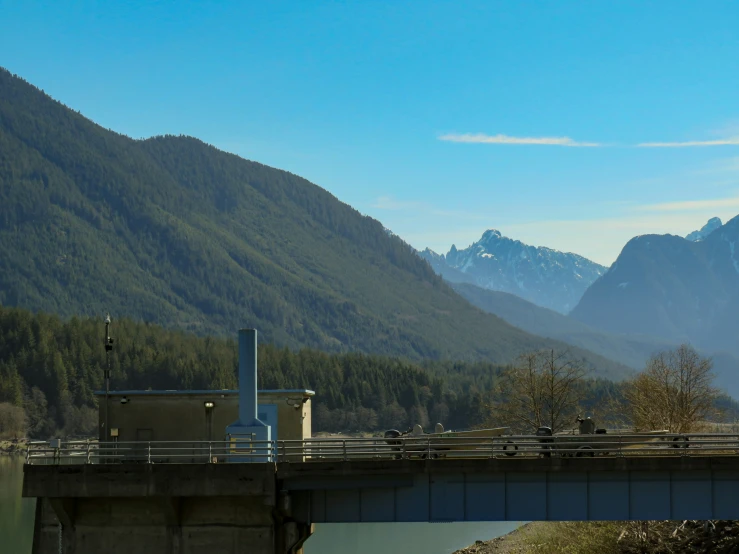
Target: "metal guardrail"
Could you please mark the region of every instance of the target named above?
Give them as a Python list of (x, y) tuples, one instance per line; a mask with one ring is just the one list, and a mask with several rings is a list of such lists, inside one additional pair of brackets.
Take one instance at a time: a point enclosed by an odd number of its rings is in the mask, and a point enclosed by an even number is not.
[(350, 438), (330, 438), (278, 441), (172, 441), (126, 442), (69, 441), (59, 440), (30, 442), (27, 447), (26, 464), (166, 463), (215, 463), (268, 461), (275, 462), (306, 463), (331, 460), (378, 460), (486, 458), (543, 457), (642, 456), (739, 456), (739, 435), (731, 434), (629, 434), (625, 435), (558, 435), (547, 437), (528, 435), (515, 435), (489, 438), (431, 437), (412, 437), (356, 439)]

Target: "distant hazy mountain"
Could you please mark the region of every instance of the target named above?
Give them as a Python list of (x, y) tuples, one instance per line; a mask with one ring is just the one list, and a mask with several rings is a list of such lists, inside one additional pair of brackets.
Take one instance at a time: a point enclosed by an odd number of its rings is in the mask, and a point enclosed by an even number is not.
[(655, 336), (670, 340), (687, 340), (709, 351), (725, 351), (739, 353), (739, 250), (739, 216), (696, 241), (670, 235), (647, 235), (637, 237), (629, 241), (612, 267), (587, 290), (572, 316), (592, 326), (612, 332), (629, 332)]
[(694, 241), (698, 241), (702, 240), (715, 230), (722, 226), (722, 222), (720, 218), (716, 217), (710, 219), (700, 230), (692, 232), (685, 237), (687, 240)]
[(613, 334), (597, 330), (582, 322), (569, 316), (536, 305), (510, 293), (488, 290), (466, 283), (457, 283), (452, 285), (455, 290), (474, 305), (503, 319), (510, 324), (537, 335), (557, 339), (572, 345), (586, 348), (636, 369), (641, 368), (650, 355), (661, 349), (673, 347), (673, 343), (663, 340)]
[[(510, 324), (530, 333), (558, 340), (596, 353), (624, 364), (638, 370), (643, 368), (647, 359), (658, 351), (673, 348), (678, 345), (678, 341), (648, 337), (641, 335), (610, 333), (596, 329), (570, 316), (537, 306), (512, 294), (488, 290), (466, 283), (457, 283), (452, 285), (456, 291), (474, 305), (485, 311), (498, 316)], [(739, 358), (726, 353), (713, 354), (714, 368), (717, 375), (716, 384), (735, 398), (739, 398)], [(703, 354), (711, 354), (710, 350), (703, 349)]]
[(563, 313), (569, 312), (578, 302), (587, 288), (601, 275), (605, 272), (606, 268), (577, 254), (565, 253), (544, 247), (534, 247), (501, 235), (498, 230), (485, 231), (480, 240), (460, 251), (453, 245), (446, 255), (438, 254), (428, 249), (420, 253), (431, 265), (435, 271), (449, 281), (457, 283), (470, 283), (486, 289), (511, 293), (536, 304)]

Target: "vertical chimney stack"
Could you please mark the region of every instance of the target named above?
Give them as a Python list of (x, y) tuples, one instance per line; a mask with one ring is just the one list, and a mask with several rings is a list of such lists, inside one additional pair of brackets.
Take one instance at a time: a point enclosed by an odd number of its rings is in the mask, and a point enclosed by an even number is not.
[(263, 424), (258, 418), (257, 379), (257, 329), (240, 329), (239, 334), (239, 420), (241, 424), (247, 426)]
[(238, 420), (226, 428), (226, 434), (231, 443), (239, 445), (231, 447), (244, 452), (243, 457), (231, 458), (231, 461), (252, 462), (266, 462), (272, 460), (272, 455), (268, 448), (268, 441), (271, 441), (271, 427), (258, 418), (257, 363), (257, 329), (240, 329), (239, 334), (239, 397)]

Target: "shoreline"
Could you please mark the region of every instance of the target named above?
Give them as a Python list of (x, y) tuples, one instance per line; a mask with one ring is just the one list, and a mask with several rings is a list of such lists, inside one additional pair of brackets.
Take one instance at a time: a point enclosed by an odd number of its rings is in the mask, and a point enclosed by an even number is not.
[(26, 447), (29, 441), (28, 439), (24, 438), (22, 439), (0, 439), (0, 456), (7, 455), (21, 455), (25, 453)]
[(521, 526), (507, 534), (492, 539), (488, 541), (477, 541), (471, 545), (456, 551), (452, 554), (522, 554), (528, 550), (528, 546), (526, 543), (527, 538), (534, 533), (536, 533), (543, 522), (529, 522)]

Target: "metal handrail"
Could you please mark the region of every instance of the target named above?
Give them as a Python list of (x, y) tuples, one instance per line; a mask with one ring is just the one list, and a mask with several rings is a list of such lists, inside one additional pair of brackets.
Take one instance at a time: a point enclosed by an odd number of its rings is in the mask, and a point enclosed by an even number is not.
[(625, 435), (555, 435), (551, 436), (515, 435), (476, 438), (432, 436), (406, 436), (394, 438), (314, 438), (302, 440), (263, 441), (249, 440), (234, 443), (230, 441), (137, 441), (99, 442), (87, 440), (55, 441), (53, 445), (48, 441), (29, 442), (26, 451), (26, 464), (120, 463), (124, 462), (159, 463), (285, 462), (297, 463), (333, 460), (348, 462), (359, 460), (386, 459), (390, 460), (462, 458), (523, 458), (536, 456), (587, 457), (598, 455), (635, 456), (739, 456), (739, 435), (716, 433), (686, 434), (667, 434), (632, 433)]

